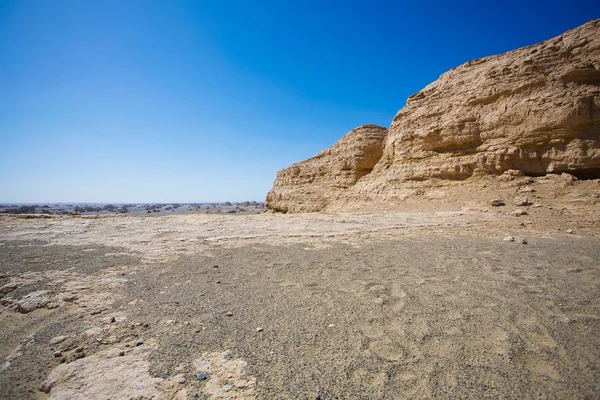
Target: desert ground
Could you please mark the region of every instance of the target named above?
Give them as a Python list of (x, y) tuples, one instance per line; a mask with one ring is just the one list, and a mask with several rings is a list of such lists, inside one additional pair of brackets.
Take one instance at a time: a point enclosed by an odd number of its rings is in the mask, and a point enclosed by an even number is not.
[(527, 195), (537, 197), (523, 215), (507, 196), (505, 207), (492, 207), (487, 200), (480, 207), (396, 212), (232, 215), (197, 214), (156, 217), (128, 216), (3, 216), (0, 220), (0, 294), (3, 308), (0, 315), (0, 398), (13, 399), (406, 399), (493, 398), (591, 399), (600, 397), (600, 211), (596, 194), (600, 189), (598, 181), (586, 181), (586, 193), (564, 197), (562, 203), (550, 205), (542, 181), (531, 184)]

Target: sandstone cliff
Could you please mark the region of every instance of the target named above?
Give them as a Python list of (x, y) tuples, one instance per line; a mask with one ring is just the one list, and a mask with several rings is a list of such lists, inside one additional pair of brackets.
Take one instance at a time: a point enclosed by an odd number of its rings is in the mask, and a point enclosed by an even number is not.
[[(381, 201), (393, 201), (408, 188), (445, 185), (485, 176), (496, 176), (513, 169), (530, 176), (567, 172), (581, 178), (600, 178), (600, 20), (596, 20), (542, 43), (499, 55), (468, 62), (441, 75), (439, 79), (408, 99), (406, 106), (398, 112), (391, 124), (383, 149), (383, 155), (371, 172), (350, 189), (336, 192), (333, 198), (338, 206), (377, 198)], [(267, 201), (267, 207), (278, 209), (272, 199), (275, 192), (278, 203), (285, 203), (288, 211), (316, 211), (324, 208), (327, 202), (296, 207), (296, 200), (285, 195), (294, 192), (296, 185), (293, 176), (303, 176), (303, 163), (298, 163), (295, 175), (282, 170)], [(322, 187), (312, 187), (302, 180), (303, 191), (312, 193), (303, 200), (310, 203), (312, 198), (332, 198), (332, 193), (321, 193)], [(323, 155), (319, 163), (327, 174), (328, 155)], [(286, 191), (277, 191), (284, 186)]]
[(383, 154), (383, 145), (388, 129), (374, 125), (366, 125), (353, 129), (331, 147), (321, 152), (312, 158), (296, 164), (278, 172), (273, 188), (267, 195), (268, 208), (284, 212), (305, 212), (320, 211), (334, 199), (356, 183), (360, 179), (371, 172)]

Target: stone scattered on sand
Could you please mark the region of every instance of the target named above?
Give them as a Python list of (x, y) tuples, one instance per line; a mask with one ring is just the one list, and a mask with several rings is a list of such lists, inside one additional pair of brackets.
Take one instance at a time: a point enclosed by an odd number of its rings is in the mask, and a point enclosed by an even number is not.
[(519, 196), (514, 199), (514, 204), (517, 206), (527, 206), (531, 205), (531, 204), (528, 198), (524, 196)]
[(517, 216), (521, 216), (528, 215), (528, 214), (525, 210), (521, 209), (517, 209), (514, 211), (514, 215)]
[(202, 381), (208, 379), (208, 375), (204, 373), (200, 373), (200, 372), (196, 374), (196, 379)]
[(512, 236), (508, 236), (504, 238), (503, 241), (510, 242), (514, 242), (515, 240), (516, 239)]
[(48, 291), (44, 290), (40, 290), (27, 295), (21, 300), (17, 304), (17, 309), (19, 313), (25, 314), (29, 313), (35, 310), (44, 307), (51, 301), (46, 298)]
[(522, 244), (526, 244), (528, 243), (527, 239), (523, 238), (522, 238), (518, 241)]
[[(240, 359), (234, 359), (230, 352), (226, 351), (221, 353), (206, 353), (194, 362), (197, 373), (202, 373), (207, 376), (203, 388), (204, 393), (210, 398), (220, 399), (218, 398), (243, 399), (253, 399), (255, 395), (256, 378), (247, 376), (246, 371), (246, 362)], [(228, 390), (224, 390), (227, 384), (232, 386)]]
[(14, 283), (8, 283), (0, 287), (0, 296), (4, 296), (9, 293), (17, 289), (18, 288), (18, 284), (13, 282)]
[(126, 400), (137, 399), (183, 399), (186, 393), (173, 385), (173, 383), (164, 379), (151, 377), (149, 372), (150, 364), (148, 360), (151, 351), (151, 347), (142, 347), (134, 349), (124, 356), (116, 357), (120, 353), (115, 349), (109, 349), (101, 351), (84, 359), (77, 359), (68, 363), (60, 364), (53, 369), (40, 387), (40, 391), (50, 394), (49, 398), (53, 400), (73, 400), (96, 399)]
[(502, 200), (498, 199), (495, 199), (491, 201), (490, 204), (492, 207), (498, 207), (506, 205), (504, 204), (506, 203)]
[(61, 335), (62, 336), (57, 336), (51, 339), (50, 341), (50, 345), (55, 345), (59, 344), (63, 342), (67, 339), (67, 336)]
[(231, 317), (233, 316), (233, 312), (229, 311), (227, 313), (226, 311), (226, 316)]
[(571, 229), (568, 229), (567, 228), (566, 233), (572, 234), (575, 232)]
[(258, 332), (262, 332), (263, 330), (263, 328), (261, 327), (257, 327), (256, 330)]

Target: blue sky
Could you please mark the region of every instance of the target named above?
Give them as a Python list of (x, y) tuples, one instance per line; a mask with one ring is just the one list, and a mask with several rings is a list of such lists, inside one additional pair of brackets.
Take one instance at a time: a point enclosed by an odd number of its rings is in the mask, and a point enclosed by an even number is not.
[(533, 44), (600, 17), (600, 1), (421, 1), (417, 2), (357, 1), (177, 1), (0, 0), (0, 202), (174, 202), (263, 200), (278, 170), (309, 157), (329, 146), (354, 127), (369, 123), (387, 126), (409, 97), (447, 70), (469, 60)]

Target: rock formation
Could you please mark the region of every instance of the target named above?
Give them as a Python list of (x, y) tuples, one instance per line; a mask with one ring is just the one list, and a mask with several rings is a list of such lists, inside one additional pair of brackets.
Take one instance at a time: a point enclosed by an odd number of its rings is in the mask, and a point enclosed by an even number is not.
[(364, 125), (349, 132), (341, 139), (331, 147), (321, 152), (312, 158), (296, 164), (278, 172), (273, 189), (267, 194), (267, 203), (269, 208), (277, 211), (288, 212), (305, 212), (320, 211), (334, 199), (356, 183), (360, 179), (371, 172), (383, 154), (383, 144), (388, 132), (386, 128), (373, 125)]
[[(408, 99), (406, 106), (399, 111), (392, 122), (383, 147), (383, 153), (371, 172), (354, 185), (332, 185), (337, 179), (338, 160), (344, 159), (342, 141), (316, 157), (279, 172), (273, 188), (267, 198), (267, 208), (284, 211), (321, 211), (334, 200), (340, 203), (373, 196), (388, 199), (394, 191), (416, 185), (438, 185), (442, 182), (462, 181), (477, 177), (499, 175), (511, 170), (530, 176), (567, 172), (581, 178), (600, 178), (600, 20), (596, 20), (547, 41), (500, 55), (471, 61), (441, 75), (439, 79)], [(303, 177), (312, 176), (315, 164), (322, 175), (312, 180)]]

